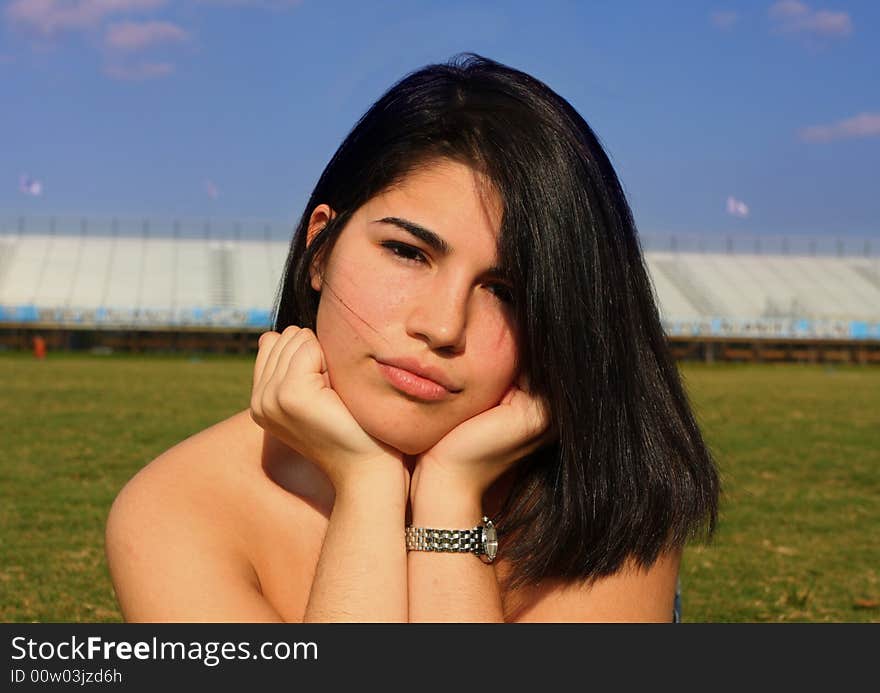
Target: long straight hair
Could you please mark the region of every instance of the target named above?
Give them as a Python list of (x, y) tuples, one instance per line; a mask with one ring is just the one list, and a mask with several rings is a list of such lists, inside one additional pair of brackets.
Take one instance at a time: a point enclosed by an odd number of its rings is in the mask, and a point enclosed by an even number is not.
[[(716, 467), (695, 420), (661, 324), (632, 214), (614, 169), (595, 134), (576, 110), (544, 83), (526, 73), (470, 52), (407, 74), (375, 102), (359, 120), (323, 170), (295, 231), (275, 306), (275, 331), (292, 324), (315, 329), (320, 294), (310, 287), (309, 267), (328, 254), (353, 213), (372, 197), (394, 185), (417, 168), (443, 157), (462, 162), (487, 175), (504, 204), (498, 250), (501, 266), (513, 286), (513, 309), (520, 336), (519, 361), (534, 393), (547, 399), (558, 438), (515, 464), (513, 485), (497, 521), (501, 535), (499, 554), (512, 564), (505, 588), (536, 584), (546, 577), (589, 580), (614, 573), (629, 560), (648, 568), (664, 550), (679, 548), (694, 537), (710, 537), (715, 527), (720, 489)], [(325, 202), (337, 213), (307, 247), (305, 231), (314, 208)]]

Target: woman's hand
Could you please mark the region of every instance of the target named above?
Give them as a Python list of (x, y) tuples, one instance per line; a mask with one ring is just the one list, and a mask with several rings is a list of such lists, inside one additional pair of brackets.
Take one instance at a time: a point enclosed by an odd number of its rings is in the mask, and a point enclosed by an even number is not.
[(483, 494), (495, 480), (517, 461), (555, 438), (555, 429), (550, 426), (549, 409), (545, 402), (528, 391), (526, 379), (522, 376), (509, 389), (498, 405), (463, 422), (447, 434), (430, 449), (420, 455), (412, 475), (411, 491), (414, 507), (420, 494), (424, 496), (429, 484), (434, 495), (441, 495), (448, 501), (459, 498), (462, 503), (479, 503)]
[(252, 418), (256, 423), (320, 467), (338, 491), (353, 477), (376, 471), (389, 471), (402, 474), (407, 485), (409, 481), (402, 453), (367, 434), (360, 426), (331, 386), (323, 351), (313, 330), (290, 325), (281, 334), (272, 331), (261, 334), (255, 366), (250, 408)]

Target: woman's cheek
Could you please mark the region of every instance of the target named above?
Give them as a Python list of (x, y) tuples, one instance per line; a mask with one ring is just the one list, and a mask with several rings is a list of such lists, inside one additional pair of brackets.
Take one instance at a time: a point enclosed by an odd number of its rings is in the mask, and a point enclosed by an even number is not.
[(484, 365), (480, 370), (487, 374), (489, 380), (486, 384), (487, 396), (497, 403), (502, 399), (517, 376), (517, 362), (518, 350), (516, 340), (516, 335), (509, 319), (496, 309), (487, 316), (484, 322), (485, 329), (477, 347), (481, 351), (477, 361)]
[(325, 338), (341, 342), (354, 342), (361, 347), (363, 342), (373, 343), (385, 325), (389, 311), (401, 300), (399, 291), (393, 289), (386, 280), (376, 281), (377, 269), (364, 264), (349, 263), (329, 272), (319, 308), (319, 318), (323, 317), (322, 326)]

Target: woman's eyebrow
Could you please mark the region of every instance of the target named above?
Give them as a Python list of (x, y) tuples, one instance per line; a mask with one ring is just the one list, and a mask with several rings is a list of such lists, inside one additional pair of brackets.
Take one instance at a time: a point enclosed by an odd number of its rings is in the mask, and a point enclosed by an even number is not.
[[(414, 222), (398, 217), (385, 217), (379, 220), (375, 220), (371, 223), (385, 223), (397, 226), (419, 239), (435, 251), (444, 256), (449, 255), (453, 249), (444, 239), (434, 232)], [(501, 267), (497, 266), (492, 266), (486, 273), (492, 276), (503, 277), (504, 273)]]
[(435, 251), (445, 256), (452, 252), (452, 248), (447, 242), (434, 232), (414, 222), (404, 219), (396, 217), (386, 217), (375, 221), (372, 223), (385, 223), (395, 225), (408, 232), (422, 241)]

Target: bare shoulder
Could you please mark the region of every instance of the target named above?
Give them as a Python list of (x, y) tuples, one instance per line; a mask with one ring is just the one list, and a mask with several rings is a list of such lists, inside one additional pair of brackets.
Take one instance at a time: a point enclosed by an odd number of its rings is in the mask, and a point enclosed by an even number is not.
[(631, 561), (615, 574), (590, 582), (565, 582), (551, 579), (539, 587), (524, 590), (511, 599), (505, 610), (510, 615), (506, 620), (516, 622), (665, 622), (672, 621), (676, 585), (682, 553), (679, 548), (660, 555), (650, 567), (644, 569)]
[(261, 431), (244, 410), (189, 437), (170, 448), (139, 470), (120, 491), (111, 508), (110, 519), (118, 519), (118, 514), (153, 516), (172, 509), (179, 512), (191, 511), (220, 524), (232, 518), (226, 517), (234, 506), (217, 501), (229, 500), (228, 493), (247, 477), (261, 446)]
[(140, 470), (118, 493), (108, 514), (105, 531), (105, 547), (110, 572), (124, 618), (128, 621), (232, 621), (281, 620), (277, 612), (261, 595), (258, 576), (249, 555), (250, 529), (246, 521), (246, 498), (256, 487), (261, 433), (246, 410), (187, 438), (163, 453)]

